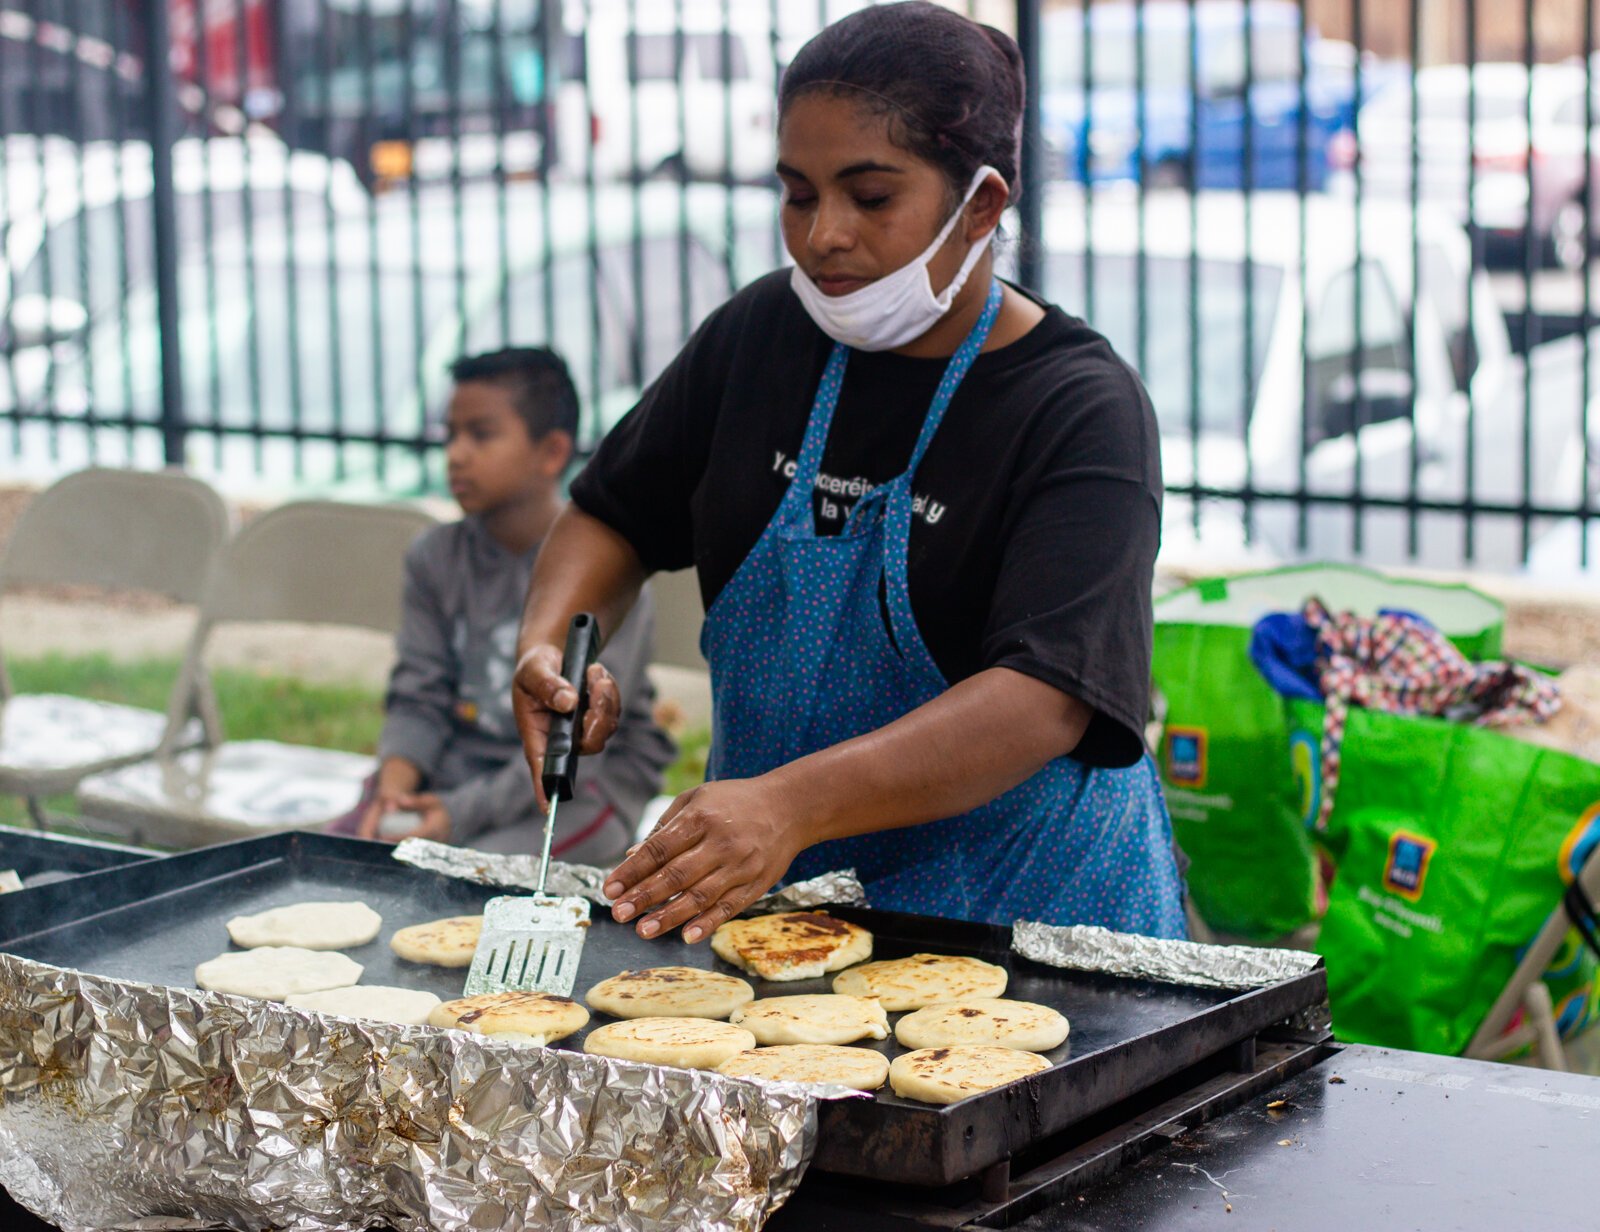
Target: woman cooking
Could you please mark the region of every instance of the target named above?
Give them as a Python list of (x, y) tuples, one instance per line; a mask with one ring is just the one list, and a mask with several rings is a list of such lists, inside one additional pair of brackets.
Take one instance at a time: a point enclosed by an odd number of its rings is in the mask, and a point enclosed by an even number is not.
[[(1020, 917), (1182, 937), (1182, 889), (1156, 773), (1143, 747), (1151, 647), (1151, 578), (1159, 537), (1161, 488), (1156, 421), (1140, 381), (1090, 327), (994, 276), (991, 241), (1017, 186), (1023, 83), (1019, 50), (1008, 36), (927, 2), (873, 6), (831, 25), (801, 49), (780, 86), (778, 148), (783, 238), (795, 268), (761, 277), (713, 313), (588, 463), (539, 557), (522, 628), (514, 704), (536, 782), (550, 710), (569, 712), (577, 695), (559, 671), (567, 619), (582, 609), (616, 629), (649, 572), (695, 566), (707, 610), (703, 639), (715, 699), (710, 782), (675, 799), (653, 834), (607, 878), (614, 916), (650, 938), (676, 927), (696, 942), (780, 881), (853, 866), (875, 907), (1007, 924)], [(620, 712), (615, 682), (596, 666), (582, 750), (602, 748)]]

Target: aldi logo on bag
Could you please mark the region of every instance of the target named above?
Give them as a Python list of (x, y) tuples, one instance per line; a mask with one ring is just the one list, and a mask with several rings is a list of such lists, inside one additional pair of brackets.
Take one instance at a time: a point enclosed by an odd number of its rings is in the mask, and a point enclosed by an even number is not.
[(1398, 830), (1391, 838), (1389, 853), (1384, 875), (1384, 884), (1387, 889), (1412, 902), (1421, 897), (1429, 861), (1437, 846), (1435, 841)]
[(1188, 788), (1201, 788), (1205, 785), (1207, 765), (1207, 734), (1204, 728), (1169, 728), (1166, 735), (1167, 753), (1167, 774), (1170, 782), (1177, 786)]
[(1290, 756), (1291, 774), (1300, 791), (1302, 821), (1308, 830), (1314, 829), (1321, 814), (1322, 787), (1320, 734), (1297, 729), (1290, 737)]

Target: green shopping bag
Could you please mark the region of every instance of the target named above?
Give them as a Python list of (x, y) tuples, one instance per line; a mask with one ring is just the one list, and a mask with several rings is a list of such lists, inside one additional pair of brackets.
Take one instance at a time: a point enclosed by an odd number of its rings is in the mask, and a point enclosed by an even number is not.
[[(1600, 840), (1600, 765), (1510, 738), (1499, 732), (1431, 718), (1406, 717), (1352, 708), (1341, 748), (1340, 780), (1325, 839), (1338, 867), (1317, 946), (1326, 961), (1335, 1032), (1343, 1040), (1454, 1054), (1464, 1048), (1575, 872)], [(1592, 1011), (1592, 966), (1573, 953), (1558, 992), (1557, 1013), (1566, 1034), (1582, 1028)], [(1317, 749), (1322, 729), (1323, 707), (1297, 701), (1288, 705), (1296, 747)]]
[[(1399, 608), (1423, 614), (1473, 659), (1499, 654), (1504, 608), (1471, 588), (1396, 580), (1360, 567), (1318, 565), (1202, 581), (1156, 600), (1153, 675), (1167, 706), (1159, 761), (1177, 840), (1191, 860), (1187, 885), (1198, 913), (1218, 931), (1264, 941), (1292, 931), (1314, 918), (1315, 865), (1297, 782), (1283, 759), (1290, 735), (1283, 699), (1259, 675), (1247, 654), (1253, 625), (1269, 612), (1298, 611), (1309, 596), (1319, 596), (1332, 608), (1374, 616), (1380, 608)], [(1295, 749), (1303, 773), (1306, 751)]]

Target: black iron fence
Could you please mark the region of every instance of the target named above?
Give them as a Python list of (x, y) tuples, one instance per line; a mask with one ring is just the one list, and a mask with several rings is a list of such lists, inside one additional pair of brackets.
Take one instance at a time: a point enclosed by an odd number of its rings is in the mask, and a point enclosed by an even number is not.
[[(783, 261), (772, 175), (775, 83), (804, 39), (862, 0), (0, 0), (0, 466), (38, 475), (88, 463), (183, 464), (230, 480), (384, 494), (439, 487), (436, 429), (450, 358), (507, 343), (548, 342), (569, 357), (583, 393), (585, 446), (614, 423), (702, 317), (736, 287)], [(972, 0), (955, 6), (1016, 33), (1029, 68), (1023, 197), (1004, 254), (1010, 276), (1098, 326), (1147, 380), (1159, 416), (1168, 493), (1167, 551), (1212, 561), (1303, 556), (1569, 573), (1589, 566), (1600, 425), (1594, 355), (1595, 14), (1592, 0), (1400, 0), (1099, 0)]]

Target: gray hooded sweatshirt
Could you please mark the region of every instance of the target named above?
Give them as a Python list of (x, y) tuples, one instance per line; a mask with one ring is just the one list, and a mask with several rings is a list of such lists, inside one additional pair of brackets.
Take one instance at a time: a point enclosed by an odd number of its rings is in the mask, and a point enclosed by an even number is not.
[[(425, 777), (422, 790), (439, 793), (452, 819), (452, 842), (498, 852), (533, 852), (542, 838), (543, 823), (511, 709), (511, 684), (519, 625), (538, 546), (518, 556), (501, 547), (476, 516), (426, 531), (407, 551), (401, 627), (397, 639), (397, 661), (390, 678), (379, 757), (399, 756), (416, 765)], [(562, 860), (603, 865), (619, 857), (631, 842), (643, 805), (659, 791), (662, 772), (676, 754), (672, 740), (652, 719), (654, 692), (646, 673), (653, 633), (652, 604), (647, 587), (629, 617), (609, 639), (599, 658), (618, 682), (624, 707), (619, 727), (602, 754), (580, 759), (575, 797), (559, 807), (554, 847)]]

